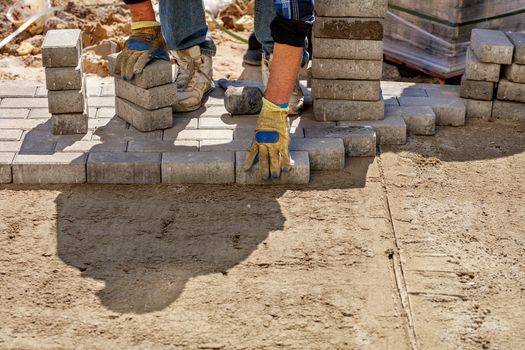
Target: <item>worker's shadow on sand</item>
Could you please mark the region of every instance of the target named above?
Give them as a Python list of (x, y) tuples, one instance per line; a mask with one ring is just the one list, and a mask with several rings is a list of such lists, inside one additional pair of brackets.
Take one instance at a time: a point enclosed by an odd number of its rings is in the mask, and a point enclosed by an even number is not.
[(61, 194), (56, 200), (58, 216), (57, 231), (58, 256), (66, 263), (80, 270), (82, 276), (102, 281), (106, 284), (97, 294), (102, 304), (109, 309), (116, 312), (146, 313), (164, 309), (177, 299), (190, 279), (209, 274), (227, 274), (229, 270), (250, 256), (267, 237), (270, 232), (282, 230), (285, 221), (277, 200), (283, 193), (285, 189), (257, 189), (209, 186), (177, 187), (160, 186), (156, 187), (90, 186)]

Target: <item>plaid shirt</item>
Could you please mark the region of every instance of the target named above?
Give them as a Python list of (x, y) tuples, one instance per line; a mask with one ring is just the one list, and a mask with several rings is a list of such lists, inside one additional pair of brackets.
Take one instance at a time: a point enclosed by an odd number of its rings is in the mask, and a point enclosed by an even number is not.
[(314, 0), (273, 0), (277, 13), (286, 19), (295, 20), (306, 22), (313, 22), (315, 18), (314, 15)]

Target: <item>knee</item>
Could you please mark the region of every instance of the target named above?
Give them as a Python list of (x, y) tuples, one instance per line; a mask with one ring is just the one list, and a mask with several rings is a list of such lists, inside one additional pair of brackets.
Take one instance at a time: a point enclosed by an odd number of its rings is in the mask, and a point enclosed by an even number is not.
[(276, 11), (276, 16), (271, 23), (271, 31), (274, 41), (278, 43), (299, 47), (304, 47), (307, 36), (312, 27), (315, 18), (314, 13), (314, 0), (274, 0), (274, 3)]

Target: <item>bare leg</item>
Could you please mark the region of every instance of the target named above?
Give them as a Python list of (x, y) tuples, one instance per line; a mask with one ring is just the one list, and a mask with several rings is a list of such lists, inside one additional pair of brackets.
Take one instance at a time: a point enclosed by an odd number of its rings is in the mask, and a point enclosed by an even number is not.
[(273, 54), (273, 60), (268, 85), (265, 95), (266, 99), (275, 104), (287, 104), (289, 100), (299, 72), (303, 55), (304, 48), (287, 45), (283, 44), (275, 43)]
[(128, 5), (131, 12), (132, 22), (147, 21), (155, 21), (155, 16), (153, 8), (151, 1), (141, 2), (143, 3), (132, 4)]

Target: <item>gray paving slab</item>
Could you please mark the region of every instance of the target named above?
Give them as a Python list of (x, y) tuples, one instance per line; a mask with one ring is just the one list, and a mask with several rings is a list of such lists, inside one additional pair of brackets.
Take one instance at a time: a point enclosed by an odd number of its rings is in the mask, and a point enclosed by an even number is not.
[(235, 182), (235, 160), (233, 152), (225, 151), (211, 151), (207, 152), (175, 152), (162, 154), (162, 183), (177, 183), (181, 184), (190, 183), (213, 184), (227, 184)]
[(464, 99), (466, 110), (466, 118), (479, 118), (489, 120), (492, 116), (493, 101), (486, 101), (470, 99)]
[(128, 146), (127, 151), (130, 152), (195, 152), (199, 150), (199, 141), (193, 140), (133, 140), (128, 142)]
[(173, 119), (173, 124), (171, 129), (179, 130), (186, 129), (197, 129), (198, 127), (199, 122), (199, 118), (183, 118), (175, 116)]
[(167, 129), (164, 132), (163, 140), (168, 140), (229, 140), (233, 140), (233, 130), (190, 130), (186, 129), (182, 130), (172, 129)]
[(30, 111), (30, 109), (22, 109), (4, 108), (0, 108), (0, 119), (4, 118), (7, 119), (24, 119), (28, 118)]
[(353, 100), (364, 101), (379, 101), (382, 97), (381, 93), (380, 82), (376, 81), (350, 80), (334, 80), (312, 79), (312, 96), (317, 99)]
[(306, 139), (316, 139), (329, 138), (342, 139), (345, 149), (347, 155), (353, 157), (368, 157), (376, 155), (377, 143), (377, 137), (376, 133), (372, 127), (352, 126), (335, 126), (331, 127), (313, 127), (305, 129)]
[(503, 71), (504, 69), (504, 76), (509, 80), (513, 82), (520, 83), (525, 83), (525, 64), (511, 64), (513, 65), (508, 65), (504, 66)]
[(29, 130), (31, 131), (25, 131), (22, 137), (22, 143), (19, 151), (20, 154), (39, 155), (46, 155), (53, 154), (56, 146), (57, 138), (48, 131)]
[[(156, 86), (168, 84), (173, 82), (173, 75), (172, 66), (169, 61), (161, 60), (155, 60), (146, 66), (141, 74), (135, 76), (130, 82), (135, 85), (144, 89), (148, 89)], [(109, 70), (110, 74), (114, 76), (115, 74), (114, 70), (117, 57), (119, 53), (108, 55)]]
[(492, 117), (494, 118), (508, 120), (525, 121), (525, 104), (518, 102), (503, 101), (495, 100), (493, 103)]
[(49, 68), (45, 68), (46, 86), (48, 90), (81, 90), (83, 86), (83, 70), (81, 62), (75, 67), (67, 67)]
[(160, 130), (149, 132), (141, 132), (131, 128), (122, 127), (121, 124), (126, 124), (121, 121), (115, 122), (114, 118), (107, 126), (103, 126), (94, 130), (92, 138), (93, 141), (105, 141), (103, 142), (114, 140), (116, 139), (129, 141), (134, 140), (161, 140), (164, 133)]
[(221, 117), (203, 117), (199, 118), (198, 127), (200, 129), (222, 129), (233, 130), (237, 128), (255, 128), (257, 121), (257, 117), (245, 117), (247, 116), (239, 117), (226, 115)]
[(501, 65), (492, 63), (484, 63), (479, 60), (470, 47), (466, 49), (467, 51), (465, 73), (465, 79), (472, 80), (498, 82), (500, 77), (501, 69)]
[[(508, 80), (503, 78), (498, 85), (497, 95), (497, 99), (502, 100), (525, 103), (525, 88), (525, 84), (518, 83), (512, 82)], [(524, 114), (525, 112), (525, 104), (524, 105)]]
[(362, 127), (367, 126), (372, 127), (375, 131), (377, 135), (377, 139), (378, 143), (383, 145), (387, 144), (394, 145), (405, 144), (407, 137), (407, 126), (402, 116), (395, 114), (388, 114), (388, 108), (385, 112), (385, 119), (377, 121), (346, 121), (338, 122), (338, 126), (358, 126)]
[(82, 152), (83, 153), (106, 152), (125, 152), (127, 148), (127, 141), (121, 140), (113, 140), (104, 142), (100, 141), (96, 141), (84, 140), (74, 141), (58, 139), (56, 145), (55, 152), (74, 153)]
[(42, 63), (44, 67), (76, 67), (81, 59), (82, 42), (81, 39), (82, 32), (78, 29), (63, 29), (61, 30), (50, 30), (47, 32), (42, 45)]
[(471, 37), (471, 46), (473, 51), (480, 61), (487, 63), (510, 64), (513, 62), (514, 46), (507, 37), (504, 32), (495, 30), (481, 29), (473, 29)]
[(355, 120), (379, 120), (384, 118), (385, 101), (381, 99), (378, 101), (360, 101), (342, 100), (320, 99), (315, 99), (313, 107), (315, 118), (319, 121), (332, 121)]
[(171, 106), (154, 110), (147, 110), (124, 99), (116, 97), (116, 114), (121, 118), (137, 129), (144, 132), (164, 129), (172, 127), (173, 118)]
[(289, 147), (290, 151), (305, 151), (309, 153), (310, 167), (311, 170), (336, 170), (343, 169), (345, 165), (346, 152), (343, 140), (338, 138), (306, 138), (302, 139), (292, 139)]
[(21, 129), (0, 129), (0, 141), (17, 141), (21, 140), (23, 134), (23, 130)]
[(247, 154), (247, 152), (236, 152), (235, 156), (236, 160), (236, 184), (251, 185), (278, 184), (308, 184), (310, 179), (310, 164), (308, 152), (303, 152), (296, 151), (290, 152), (290, 156), (293, 163), (291, 172), (286, 173), (282, 173), (278, 179), (274, 179), (262, 180), (259, 168), (259, 162), (257, 162), (246, 172), (243, 167)]
[(466, 108), (463, 99), (454, 97), (436, 98), (403, 97), (399, 97), (400, 105), (403, 106), (431, 106), (436, 114), (436, 125), (447, 126), (461, 126), (465, 124)]
[(14, 152), (4, 152), (0, 150), (0, 183), (11, 183), (12, 181), (12, 162), (14, 158), (15, 154)]
[(382, 60), (358, 60), (344, 59), (322, 58), (312, 58), (312, 77), (316, 79), (336, 79), (340, 80), (344, 79), (351, 80), (380, 80), (382, 76)]
[(519, 64), (525, 65), (525, 33), (517, 32), (507, 32), (507, 35), (513, 44), (515, 48), (514, 53), (513, 62)]
[(161, 182), (161, 153), (134, 153), (126, 152), (122, 153), (112, 152), (98, 152), (96, 153), (90, 153), (87, 162), (87, 179), (88, 183), (134, 184), (157, 184)]
[(166, 107), (171, 107), (177, 100), (177, 88), (176, 84), (172, 83), (161, 85), (147, 89), (144, 89), (134, 85), (131, 83), (117, 78), (115, 81), (116, 95), (119, 97), (131, 102), (136, 105), (148, 110), (154, 110)]
[(460, 96), (463, 98), (468, 98), (472, 99), (485, 100), (489, 101), (493, 99), (494, 95), (494, 89), (495, 85), (493, 82), (483, 81), (467, 80), (464, 75), (461, 81)]
[(367, 18), (376, 17), (383, 17), (386, 15), (388, 4), (388, 0), (325, 0), (316, 2), (315, 7), (316, 16), (335, 17), (369, 17)]
[(317, 17), (313, 29), (313, 36), (320, 38), (328, 38), (357, 40), (383, 40), (383, 19), (377, 18), (327, 17)]
[[(256, 128), (238, 128), (234, 130), (233, 131), (234, 139), (237, 140), (247, 139), (252, 140), (254, 136), (255, 132), (254, 129)], [(304, 128), (300, 127), (291, 127), (290, 130), (290, 135), (291, 139), (300, 138), (304, 138)]]
[(379, 40), (357, 40), (337, 39), (312, 37), (313, 45), (316, 49), (313, 53), (313, 58), (336, 58), (343, 59), (382, 60), (383, 56), (383, 41)]
[(19, 154), (15, 156), (12, 167), (13, 179), (13, 183), (34, 184), (53, 184), (82, 183), (86, 182), (86, 154), (82, 153), (56, 153), (49, 155)]
[(32, 108), (48, 108), (48, 102), (47, 98), (3, 98), (0, 104), (0, 111), (5, 108), (21, 108), (25, 109)]

